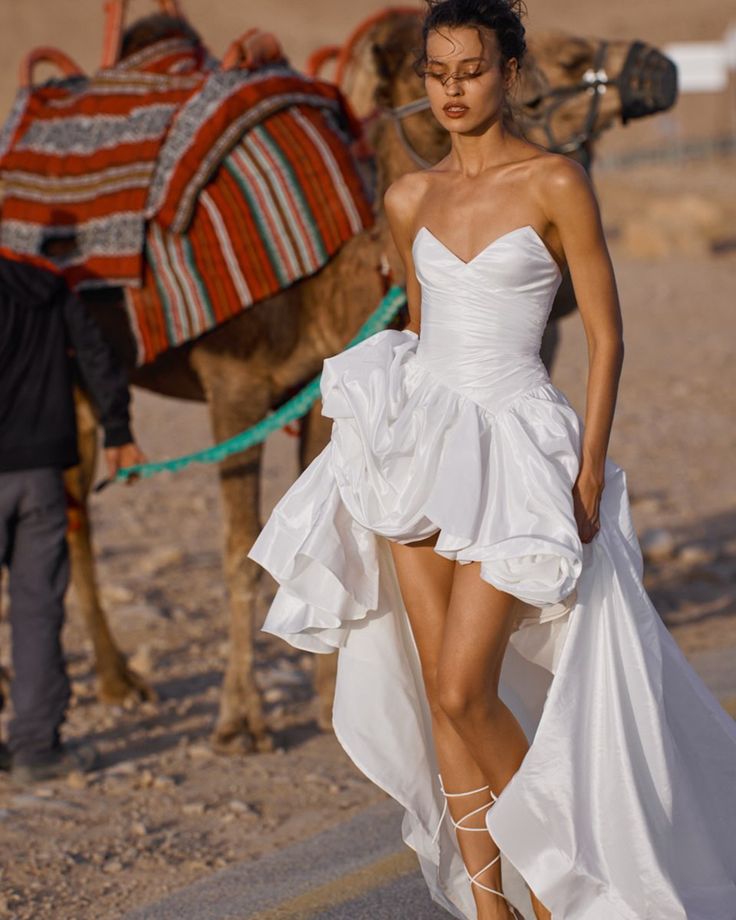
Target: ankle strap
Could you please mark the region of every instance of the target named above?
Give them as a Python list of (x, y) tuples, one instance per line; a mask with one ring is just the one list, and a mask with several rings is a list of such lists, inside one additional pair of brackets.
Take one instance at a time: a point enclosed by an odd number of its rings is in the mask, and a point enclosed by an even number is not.
[(448, 799), (453, 798), (465, 797), (483, 792), (487, 790), (490, 796), (492, 805), (497, 800), (497, 796), (493, 792), (488, 785), (472, 790), (465, 792), (450, 793), (445, 790), (441, 774), (438, 774), (438, 777), (441, 791), (445, 799), (445, 805)]
[[(454, 828), (458, 830), (473, 832), (487, 832), (486, 827), (468, 827), (463, 823), (482, 811), (491, 807), (497, 799), (489, 785), (465, 792), (450, 793), (445, 790), (441, 775), (438, 774), (440, 788), (444, 798), (444, 804), (438, 824), (432, 839), (433, 844), (435, 842), (448, 811), (448, 799), (466, 797), (488, 791), (490, 797), (490, 801), (481, 805), (464, 815), (456, 821), (449, 813), (450, 820)], [(486, 866), (481, 872), (490, 867)]]
[[(438, 774), (440, 786), (444, 799), (443, 808), (437, 828), (432, 839), (432, 843), (436, 840), (445, 817), (448, 813), (448, 799), (453, 798), (461, 798), (488, 791), (490, 797), (490, 801), (469, 812), (456, 821), (451, 814), (449, 815), (451, 823), (456, 830), (475, 832), (488, 832), (486, 827), (478, 828), (466, 826), (462, 823), (480, 812), (493, 806), (498, 798), (491, 789), (489, 785), (465, 792), (450, 793), (445, 790), (441, 775)], [(486, 865), (472, 875), (465, 866), (466, 875), (471, 884), (489, 893), (495, 894), (507, 901), (514, 914), (518, 916), (516, 910), (504, 893), (480, 882), (479, 877), (498, 862), (501, 858), (501, 851)]]
[(480, 876), (498, 862), (501, 857), (500, 851), (488, 864), (473, 874), (471, 875), (466, 867), (466, 874), (470, 882), (480, 888), (486, 891), (497, 895), (507, 900), (506, 896), (502, 892), (485, 885), (478, 881), (479, 876)]
[(503, 892), (484, 884), (479, 881), (480, 876), (498, 862), (501, 858), (501, 851), (485, 866), (471, 875), (466, 867), (466, 875), (471, 884), (487, 892), (500, 897), (507, 901), (509, 907), (514, 914), (514, 917), (518, 918), (519, 914), (514, 906)]

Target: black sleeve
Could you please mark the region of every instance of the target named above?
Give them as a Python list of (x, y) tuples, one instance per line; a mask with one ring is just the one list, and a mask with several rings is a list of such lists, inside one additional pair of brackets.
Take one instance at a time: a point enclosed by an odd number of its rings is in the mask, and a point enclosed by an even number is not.
[(104, 432), (104, 447), (117, 447), (132, 441), (129, 410), (130, 397), (126, 372), (116, 359), (110, 347), (104, 339), (99, 327), (81, 300), (67, 289), (62, 289), (64, 299), (64, 316), (69, 342), (75, 352), (75, 356), (84, 385), (97, 409)]

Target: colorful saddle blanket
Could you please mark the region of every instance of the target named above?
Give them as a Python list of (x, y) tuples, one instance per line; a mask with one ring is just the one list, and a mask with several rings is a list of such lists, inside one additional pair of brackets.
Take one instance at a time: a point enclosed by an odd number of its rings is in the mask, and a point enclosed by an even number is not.
[(155, 219), (148, 224), (142, 287), (126, 287), (127, 307), (142, 363), (170, 347), (189, 341), (250, 306), (320, 269), (346, 241), (372, 222), (372, 213), (348, 147), (320, 109), (291, 105), (250, 129), (195, 198), (186, 233), (173, 233)]
[(200, 89), (206, 78), (198, 45), (182, 38), (160, 42), (111, 69), (103, 69), (90, 78), (71, 78), (21, 90), (0, 136), (0, 177), (4, 187), (0, 244), (21, 254), (39, 255), (48, 240), (66, 241), (59, 263), (72, 287), (140, 283), (145, 235), (145, 210), (160, 151), (177, 110)]
[(0, 135), (0, 178), (4, 191), (0, 244), (21, 255), (37, 256), (46, 252), (48, 241), (67, 240), (56, 262), (73, 288), (123, 286), (140, 364), (190, 339), (322, 267), (345, 241), (373, 222), (372, 207), (349, 147), (361, 130), (336, 86), (299, 75), (282, 60), (255, 70), (224, 70), (184, 39), (163, 41), (95, 76), (54, 81), (21, 93)]

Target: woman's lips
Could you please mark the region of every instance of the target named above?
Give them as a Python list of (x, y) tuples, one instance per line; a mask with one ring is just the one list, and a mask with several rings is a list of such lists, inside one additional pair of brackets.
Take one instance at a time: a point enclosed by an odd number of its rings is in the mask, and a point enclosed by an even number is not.
[(457, 118), (461, 117), (467, 113), (468, 107), (461, 104), (448, 104), (443, 107), (444, 114), (451, 118)]

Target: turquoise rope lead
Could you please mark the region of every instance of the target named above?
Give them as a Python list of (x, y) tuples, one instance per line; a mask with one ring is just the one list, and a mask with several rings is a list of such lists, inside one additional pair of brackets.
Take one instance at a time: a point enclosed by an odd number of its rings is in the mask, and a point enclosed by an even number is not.
[[(116, 480), (125, 480), (134, 475), (146, 478), (163, 471), (178, 471), (194, 463), (215, 463), (264, 441), (271, 433), (305, 415), (320, 396), (320, 374), (307, 384), (292, 398), (275, 411), (250, 428), (218, 444), (200, 451), (167, 460), (131, 466), (117, 471)], [(371, 315), (361, 327), (355, 337), (348, 343), (347, 348), (354, 346), (375, 333), (386, 328), (406, 302), (405, 290), (398, 286), (392, 286)]]

